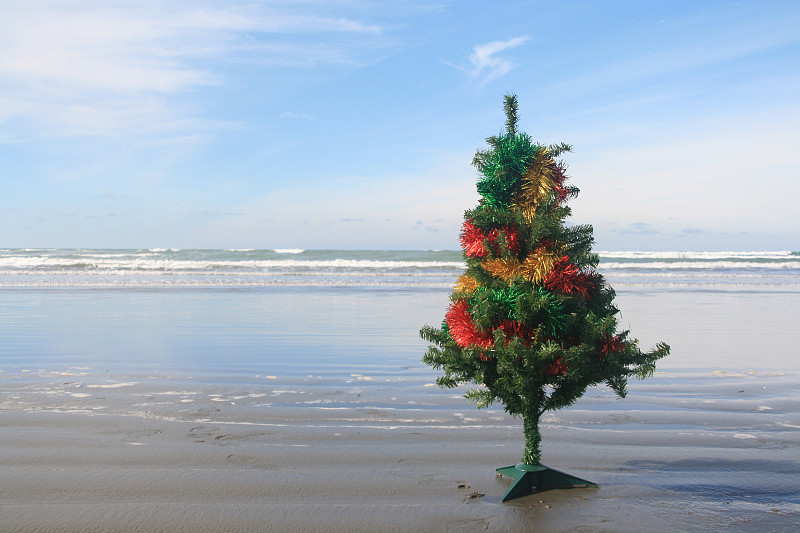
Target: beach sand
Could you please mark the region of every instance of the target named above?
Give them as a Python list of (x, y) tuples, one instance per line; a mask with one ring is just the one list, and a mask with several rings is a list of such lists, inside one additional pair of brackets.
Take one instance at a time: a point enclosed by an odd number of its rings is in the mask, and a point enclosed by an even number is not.
[(0, 316), (0, 532), (157, 532), (426, 531), (795, 532), (800, 530), (800, 375), (797, 358), (799, 297), (793, 292), (620, 291), (621, 327), (630, 328), (646, 348), (663, 338), (674, 348), (650, 380), (630, 382), (628, 398), (618, 399), (605, 386), (592, 387), (577, 404), (542, 417), (543, 464), (597, 483), (598, 487), (543, 492), (505, 503), (500, 501), (511, 481), (497, 476), (494, 469), (519, 462), (523, 445), (521, 422), (505, 415), (501, 407), (480, 411), (462, 397), (465, 390), (440, 390), (433, 382), (437, 372), (418, 363), (425, 347), (415, 333), (422, 324), (440, 322), (448, 291), (93, 291), (5, 291)]
[(547, 465), (598, 483), (600, 487), (547, 491), (506, 503), (499, 502), (510, 481), (495, 475), (495, 468), (517, 463), (522, 450), (521, 424), (498, 410), (476, 410), (451, 391), (442, 391), (417, 381), (398, 391), (397, 384), (354, 376), (350, 383), (333, 383), (314, 377), (289, 383), (268, 379), (247, 384), (209, 386), (176, 377), (124, 382), (112, 376), (34, 372), (15, 381), (6, 376), (0, 429), (0, 531), (194, 531), (543, 531), (795, 531), (800, 521), (798, 448), (800, 444), (796, 423), (796, 379), (778, 375), (698, 375), (699, 386), (690, 408), (665, 373), (638, 385), (624, 401), (601, 389), (592, 390), (577, 406), (543, 417), (543, 456)]

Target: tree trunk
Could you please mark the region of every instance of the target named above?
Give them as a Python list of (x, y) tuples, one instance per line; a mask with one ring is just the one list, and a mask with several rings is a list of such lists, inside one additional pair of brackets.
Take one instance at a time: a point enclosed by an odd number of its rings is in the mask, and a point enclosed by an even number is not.
[(528, 464), (540, 464), (540, 458), (541, 452), (540, 447), (541, 441), (541, 437), (538, 426), (540, 413), (537, 411), (524, 416), (523, 423), (525, 442), (525, 449), (523, 459), (523, 463)]

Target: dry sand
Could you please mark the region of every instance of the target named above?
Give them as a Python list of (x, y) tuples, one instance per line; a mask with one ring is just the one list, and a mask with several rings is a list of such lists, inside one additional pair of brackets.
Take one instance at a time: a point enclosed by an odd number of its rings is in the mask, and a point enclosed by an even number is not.
[(547, 491), (507, 503), (499, 502), (510, 481), (495, 475), (495, 468), (517, 463), (522, 445), (520, 423), (497, 410), (479, 411), (449, 392), (413, 384), (398, 397), (398, 387), (369, 384), (351, 390), (338, 384), (265, 383), (242, 386), (115, 380), (87, 376), (72, 382), (50, 375), (16, 381), (6, 374), (0, 412), (0, 531), (73, 532), (429, 531), (436, 532), (506, 531), (795, 531), (800, 524), (798, 434), (791, 422), (796, 419), (796, 389), (787, 397), (794, 381), (778, 376), (705, 376), (718, 384), (698, 391), (694, 408), (682, 408), (683, 397), (670, 399), (670, 379), (646, 381), (620, 402), (602, 390), (592, 391), (575, 407), (545, 416), (543, 427), (545, 464), (598, 483), (600, 488)]

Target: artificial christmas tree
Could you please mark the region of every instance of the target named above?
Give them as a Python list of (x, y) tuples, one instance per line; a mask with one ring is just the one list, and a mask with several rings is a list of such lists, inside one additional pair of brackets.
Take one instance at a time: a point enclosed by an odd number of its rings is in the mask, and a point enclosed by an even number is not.
[(467, 269), (456, 283), (442, 328), (424, 327), (420, 336), (432, 343), (422, 361), (445, 373), (436, 380), (441, 387), (451, 388), (467, 382), (482, 386), (465, 394), (481, 408), (501, 401), (508, 413), (523, 418), (525, 446), (521, 464), (497, 469), (516, 480), (504, 497), (504, 501), (530, 493), (534, 489), (594, 485), (588, 482), (540, 465), (539, 419), (544, 412), (567, 407), (579, 399), (589, 386), (605, 382), (621, 397), (625, 396), (628, 377), (646, 378), (652, 374), (657, 360), (669, 354), (669, 347), (661, 342), (650, 352), (640, 352), (635, 339), (629, 339), (627, 331), (618, 332), (613, 291), (595, 269), (599, 259), (592, 251), (592, 226), (564, 224), (571, 211), (564, 202), (578, 193), (578, 189), (566, 184), (566, 166), (557, 158), (571, 148), (564, 144), (545, 146), (534, 143), (526, 133), (517, 133), (518, 107), (516, 96), (505, 96), (506, 132), (488, 139), (489, 149), (478, 151), (473, 161), (480, 174), (477, 188), (481, 198), (477, 207), (467, 212), (460, 237)]

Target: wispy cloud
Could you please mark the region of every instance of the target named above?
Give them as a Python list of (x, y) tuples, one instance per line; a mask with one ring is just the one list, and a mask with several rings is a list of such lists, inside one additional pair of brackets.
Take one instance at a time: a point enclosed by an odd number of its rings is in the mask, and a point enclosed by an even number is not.
[(494, 41), (484, 44), (474, 46), (472, 54), (469, 55), (470, 66), (466, 68), (456, 67), (469, 72), (472, 77), (479, 80), (481, 84), (485, 84), (508, 73), (516, 66), (513, 61), (500, 55), (503, 51), (523, 45), (530, 37), (525, 36), (521, 36), (504, 41)]
[[(357, 64), (368, 43), (382, 35), (382, 27), (341, 16), (331, 17), (315, 14), (315, 4), (305, 2), (300, 9), (292, 4), (230, 4), (204, 0), (177, 3), (103, 2), (98, 0), (67, 4), (53, 0), (36, 1), (12, 0), (4, 3), (0, 27), (0, 96), (4, 111), (0, 112), (0, 127), (6, 130), (13, 122), (20, 137), (33, 130), (40, 134), (46, 128), (49, 135), (95, 135), (127, 128), (134, 130), (143, 124), (175, 126), (197, 112), (184, 103), (174, 106), (174, 96), (228, 83), (225, 70), (235, 65), (308, 67), (323, 64)], [(13, 141), (7, 130), (0, 137)]]

